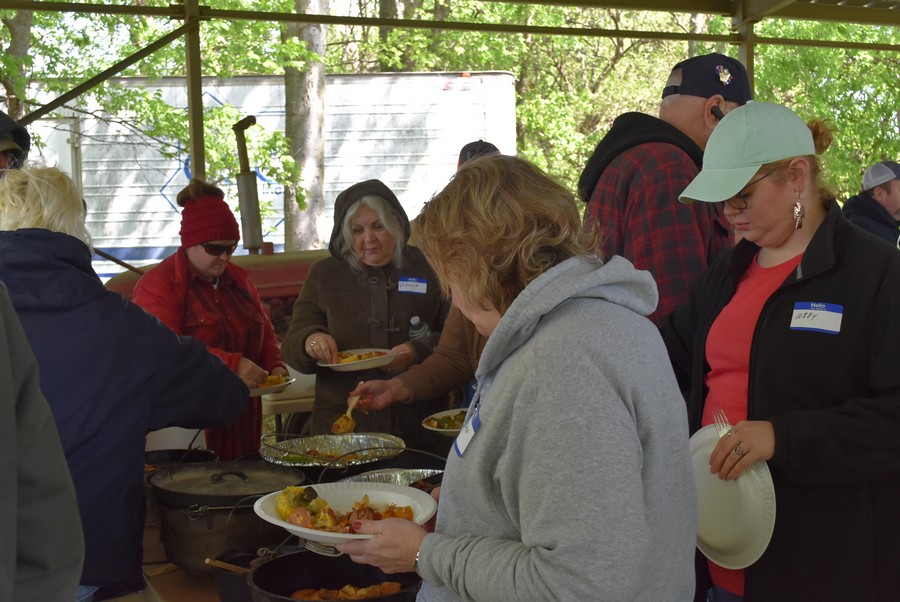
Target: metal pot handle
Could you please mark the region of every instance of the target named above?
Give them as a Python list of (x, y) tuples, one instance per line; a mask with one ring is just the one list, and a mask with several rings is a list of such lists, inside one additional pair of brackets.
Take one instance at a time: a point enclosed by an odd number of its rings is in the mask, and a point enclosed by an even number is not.
[(227, 470), (219, 473), (213, 474), (210, 478), (211, 482), (215, 484), (219, 484), (224, 482), (226, 476), (231, 475), (236, 476), (246, 482), (251, 480), (243, 471), (239, 470)]

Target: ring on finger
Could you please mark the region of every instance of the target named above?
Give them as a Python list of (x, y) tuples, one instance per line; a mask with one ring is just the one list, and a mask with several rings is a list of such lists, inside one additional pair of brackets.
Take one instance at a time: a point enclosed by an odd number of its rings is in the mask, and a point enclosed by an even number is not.
[(314, 349), (318, 346), (318, 342), (316, 340), (312, 340), (310, 343), (310, 348)]
[(733, 448), (733, 453), (738, 454), (736, 455), (743, 456), (746, 452), (740, 447), (742, 446), (738, 445)]

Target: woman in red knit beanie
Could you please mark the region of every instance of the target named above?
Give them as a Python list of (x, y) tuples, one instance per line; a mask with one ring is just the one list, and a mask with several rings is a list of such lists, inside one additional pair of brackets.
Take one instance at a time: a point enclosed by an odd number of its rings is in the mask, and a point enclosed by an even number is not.
[[(210, 352), (218, 357), (238, 375), (249, 388), (255, 388), (270, 374), (288, 376), (282, 359), (273, 326), (246, 271), (230, 262), (240, 237), (238, 224), (220, 189), (199, 180), (193, 180), (177, 196), (177, 203), (183, 207), (181, 226), (181, 248), (140, 278), (134, 291), (133, 301), (155, 315), (178, 334), (192, 336), (205, 342)], [(258, 452), (262, 418), (260, 398), (255, 398), (248, 408), (229, 428), (206, 428), (207, 447), (217, 452), (221, 459), (228, 460)]]

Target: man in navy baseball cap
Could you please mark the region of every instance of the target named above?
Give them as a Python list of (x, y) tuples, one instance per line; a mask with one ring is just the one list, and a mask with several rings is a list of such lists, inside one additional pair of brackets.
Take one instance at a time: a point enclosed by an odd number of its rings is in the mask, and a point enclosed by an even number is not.
[(748, 74), (742, 63), (734, 58), (717, 53), (711, 53), (690, 58), (676, 64), (671, 71), (681, 70), (681, 79), (679, 84), (666, 86), (661, 94), (663, 98), (675, 94), (689, 95), (707, 99), (719, 94), (724, 100), (742, 105), (752, 99)]
[(658, 283), (659, 303), (649, 318), (659, 325), (664, 316), (687, 301), (691, 284), (714, 260), (719, 253), (733, 245), (732, 230), (719, 204), (683, 205), (676, 199), (700, 170), (707, 141), (721, 119), (729, 112), (752, 99), (748, 72), (738, 60), (718, 53), (712, 53), (686, 59), (674, 65), (664, 86), (657, 116), (631, 111), (617, 117), (585, 166), (578, 184), (579, 193), (586, 202), (585, 220), (594, 220), (603, 228), (605, 235), (602, 251), (605, 256), (620, 255), (631, 261), (636, 268), (650, 271)]

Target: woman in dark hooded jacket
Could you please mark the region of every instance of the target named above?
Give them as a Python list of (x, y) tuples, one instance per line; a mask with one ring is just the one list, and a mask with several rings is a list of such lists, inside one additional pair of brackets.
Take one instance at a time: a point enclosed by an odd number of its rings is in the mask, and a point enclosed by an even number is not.
[[(309, 430), (312, 435), (329, 433), (334, 422), (347, 408), (348, 395), (361, 381), (385, 378), (385, 374), (398, 373), (427, 357), (438, 337), (449, 307), (441, 292), (436, 276), (419, 250), (408, 245), (410, 221), (395, 194), (380, 180), (369, 180), (353, 185), (338, 196), (335, 205), (335, 224), (329, 244), (330, 256), (313, 265), (294, 308), (290, 329), (282, 344), (282, 358), (301, 373), (316, 374), (315, 402)], [(417, 445), (423, 430), (419, 423), (426, 415), (445, 408), (447, 403), (418, 401), (412, 404), (396, 404), (382, 410), (354, 414), (357, 432), (381, 432), (399, 435), (410, 446)], [(318, 364), (337, 364), (339, 351), (361, 348), (389, 349), (398, 356), (388, 366), (360, 371), (338, 372)], [(433, 333), (428, 340), (409, 340), (410, 318), (418, 316), (431, 327)]]

